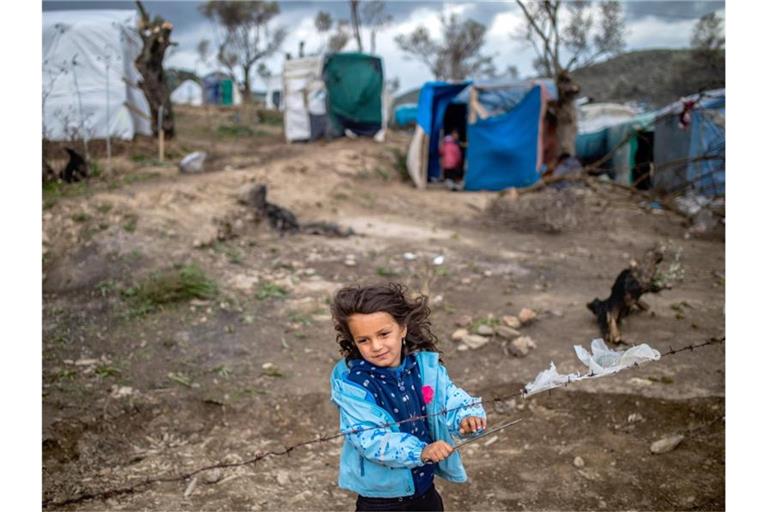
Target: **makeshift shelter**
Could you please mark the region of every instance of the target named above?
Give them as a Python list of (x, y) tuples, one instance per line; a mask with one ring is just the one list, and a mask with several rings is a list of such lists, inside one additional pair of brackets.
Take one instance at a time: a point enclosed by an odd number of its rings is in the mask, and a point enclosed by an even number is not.
[(175, 104), (199, 106), (203, 105), (203, 89), (201, 85), (193, 80), (189, 79), (182, 82), (171, 94), (171, 101)]
[(654, 149), (654, 188), (662, 192), (677, 193), (691, 188), (697, 194), (708, 196), (721, 196), (725, 194), (725, 89), (706, 92), (684, 98), (662, 109), (657, 113), (655, 122), (656, 142)]
[(283, 73), (284, 113), (284, 129), (287, 142), (316, 140), (325, 134), (327, 121), (326, 106), (326, 93), (325, 86), (322, 80), (322, 57), (308, 57), (304, 58), (285, 60)]
[(286, 60), (283, 73), (283, 86), (285, 106), (284, 122), (287, 141), (311, 141), (324, 136), (334, 137), (349, 134), (382, 138), (386, 128), (388, 100), (384, 87), (383, 70), (380, 58), (360, 53), (335, 53), (323, 57), (311, 57)]
[(264, 101), (266, 109), (273, 110), (284, 110), (283, 93), (283, 76), (270, 76), (264, 79), (266, 87), (265, 97)]
[(418, 111), (418, 104), (407, 104), (401, 104), (394, 108), (394, 125), (400, 127), (405, 127), (415, 125), (417, 121)]
[(322, 76), (327, 92), (327, 105), (329, 124), (331, 135), (342, 135), (348, 130), (357, 135), (373, 137), (386, 128), (388, 100), (384, 97), (385, 93), (382, 61), (379, 57), (361, 53), (336, 53), (326, 56), (323, 67)]
[(409, 173), (417, 187), (424, 188), (429, 181), (442, 180), (439, 155), (439, 147), (442, 136), (456, 130), (461, 141), (466, 141), (464, 190), (500, 190), (512, 187), (527, 187), (539, 180), (545, 142), (544, 115), (547, 101), (556, 98), (556, 90), (551, 80), (536, 81), (481, 83), (463, 82), (459, 83), (429, 82), (422, 87), (419, 98), (416, 129), (408, 150), (407, 165)]
[(240, 92), (234, 79), (230, 76), (219, 71), (214, 71), (203, 77), (204, 101), (208, 104), (228, 106), (239, 105), (242, 101)]
[(74, 138), (105, 138), (109, 136), (129, 140), (137, 134), (151, 134), (149, 105), (143, 93), (136, 85), (141, 78), (134, 62), (143, 47), (137, 31), (138, 17), (134, 10), (78, 10), (74, 11), (46, 11), (43, 16), (43, 137), (50, 140), (68, 140)]
[(653, 152), (654, 134), (654, 113), (636, 114), (635, 110), (627, 106), (614, 103), (595, 103), (581, 106), (579, 110), (578, 133), (576, 140), (576, 155), (585, 166), (610, 156), (598, 166), (618, 183), (629, 185), (637, 185), (641, 188), (648, 188), (650, 184), (649, 175)]

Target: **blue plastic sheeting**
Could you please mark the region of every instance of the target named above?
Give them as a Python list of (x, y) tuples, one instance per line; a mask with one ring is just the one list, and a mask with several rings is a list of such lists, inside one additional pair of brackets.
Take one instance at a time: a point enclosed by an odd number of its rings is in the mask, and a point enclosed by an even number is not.
[(418, 105), (410, 103), (399, 105), (394, 111), (394, 119), (397, 126), (403, 127), (417, 122), (418, 112)]
[(538, 154), (542, 91), (539, 84), (531, 89), (514, 109), (505, 114), (480, 120), (468, 126), (467, 168), (464, 186), (465, 190), (500, 190), (511, 187), (521, 188), (533, 185), (540, 177), (536, 167)]
[(439, 136), (447, 107), (458, 93), (467, 87), (471, 81), (454, 84), (443, 82), (426, 82), (422, 88), (419, 97), (417, 122), (429, 138), (429, 152), (427, 176), (434, 179), (440, 177), (439, 144)]
[(691, 112), (691, 124), (686, 128), (679, 127), (679, 116), (683, 107), (683, 100), (673, 103), (657, 112), (655, 128), (654, 159), (656, 170), (653, 180), (655, 189), (665, 192), (682, 192), (689, 188), (698, 194), (712, 197), (724, 195), (725, 191), (725, 91), (721, 89), (690, 96), (684, 100), (689, 101), (694, 100), (699, 101)]
[[(490, 116), (500, 115), (513, 109), (529, 92), (536, 85), (543, 85), (547, 90), (549, 99), (557, 99), (557, 90), (553, 80), (547, 79), (534, 81), (524, 80), (512, 82), (508, 80), (474, 81), (473, 85), (477, 91), (478, 102), (486, 109)], [(454, 98), (453, 103), (469, 103), (470, 89), (468, 86)]]
[(607, 144), (607, 128), (603, 128), (593, 132), (583, 132), (578, 134), (575, 141), (576, 156), (583, 161), (590, 161), (598, 159), (608, 153)]
[[(433, 127), (437, 127), (439, 133), (439, 128), (442, 124), (444, 112), (446, 107), (459, 92), (468, 86), (471, 82), (466, 82), (455, 84), (439, 81), (432, 81), (424, 84), (419, 94), (417, 123), (424, 131), (427, 136), (431, 135)], [(439, 115), (438, 107), (443, 104), (442, 115)]]
[(691, 131), (691, 138), (689, 154), (689, 164), (687, 170), (687, 182), (693, 184), (694, 189), (699, 193), (706, 196), (721, 196), (725, 194), (725, 143), (724, 108), (722, 109), (710, 109), (694, 110), (692, 114)]

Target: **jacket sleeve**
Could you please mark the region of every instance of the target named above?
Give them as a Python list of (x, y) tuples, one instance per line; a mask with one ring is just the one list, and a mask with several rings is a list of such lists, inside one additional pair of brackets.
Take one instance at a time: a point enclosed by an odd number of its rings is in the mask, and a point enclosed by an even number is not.
[(356, 405), (352, 406), (337, 402), (340, 412), (340, 424), (345, 437), (364, 458), (382, 465), (395, 468), (413, 468), (424, 464), (421, 459), (421, 453), (427, 444), (411, 434), (394, 431), (391, 427), (385, 426), (374, 428), (383, 424), (381, 420), (372, 414), (370, 415), (365, 414), (365, 406)]
[(454, 385), (447, 373), (445, 367), (440, 364), (438, 372), (441, 372), (441, 380), (447, 384), (445, 393), (446, 399), (445, 409), (447, 410), (446, 415), (446, 421), (450, 432), (452, 436), (460, 436), (459, 432), (461, 421), (466, 417), (473, 416), (485, 418), (486, 414), (479, 398), (473, 397), (462, 389)]

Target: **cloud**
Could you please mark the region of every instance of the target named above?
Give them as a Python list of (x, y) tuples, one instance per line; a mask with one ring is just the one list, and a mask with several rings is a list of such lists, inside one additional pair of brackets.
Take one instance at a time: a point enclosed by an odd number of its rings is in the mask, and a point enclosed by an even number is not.
[[(497, 70), (501, 72), (511, 65), (516, 66), (523, 77), (533, 75), (532, 62), (535, 56), (533, 49), (523, 42), (509, 38), (511, 33), (524, 26), (524, 20), (516, 4), (459, 2), (451, 3), (419, 2), (395, 2), (387, 5), (388, 12), (396, 13), (394, 23), (376, 34), (377, 53), (383, 58), (386, 78), (399, 77), (402, 92), (416, 87), (433, 78), (426, 65), (406, 56), (394, 42), (397, 35), (410, 33), (420, 25), (424, 25), (435, 38), (441, 34), (440, 13), (455, 13), (464, 18), (472, 18), (488, 25), (484, 53), (493, 55)], [(681, 4), (670, 5), (672, 14), (665, 15), (665, 2), (654, 2), (654, 10), (628, 3), (626, 21), (627, 33), (625, 37), (628, 50), (652, 48), (683, 48), (688, 46), (692, 30), (701, 11), (720, 7), (720, 14), (725, 16), (722, 2), (690, 2), (691, 10), (681, 15)], [(281, 13), (272, 23), (288, 27), (289, 33), (280, 51), (264, 61), (273, 74), (281, 73), (286, 51), (297, 57), (299, 41), (305, 41), (305, 53), (314, 52), (328, 41), (328, 34), (319, 34), (314, 27), (314, 17), (319, 10), (333, 10), (336, 16), (345, 16), (349, 12), (337, 3), (289, 3), (281, 4)], [(215, 46), (211, 22), (206, 21), (178, 25), (173, 37), (180, 44), (167, 61), (167, 65), (205, 72), (213, 70), (214, 66), (203, 67), (198, 63), (196, 44), (203, 38), (209, 38)], [(369, 48), (370, 32), (365, 27), (361, 34), (365, 50)], [(263, 88), (265, 84), (256, 76), (252, 76), (254, 88)], [(351, 51), (357, 50), (354, 41), (350, 40), (345, 50)]]

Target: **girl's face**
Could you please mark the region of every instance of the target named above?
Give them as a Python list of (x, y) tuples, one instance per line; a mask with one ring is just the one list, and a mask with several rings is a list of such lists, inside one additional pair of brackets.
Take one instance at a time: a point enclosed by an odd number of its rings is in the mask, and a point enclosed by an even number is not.
[(400, 365), (403, 345), (402, 341), (408, 329), (404, 326), (402, 328), (388, 312), (378, 312), (369, 314), (363, 314), (357, 313), (349, 316), (347, 323), (355, 344), (364, 360), (376, 366), (383, 367), (396, 367)]

